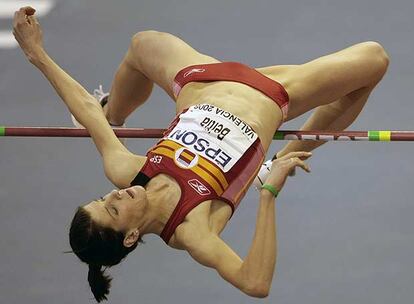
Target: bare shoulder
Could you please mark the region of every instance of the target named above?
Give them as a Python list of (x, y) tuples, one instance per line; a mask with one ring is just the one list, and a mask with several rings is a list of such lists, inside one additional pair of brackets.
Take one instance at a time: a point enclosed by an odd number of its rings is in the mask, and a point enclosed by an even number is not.
[(176, 236), (176, 240), (179, 247), (171, 247), (187, 251), (190, 256), (201, 265), (216, 269), (220, 273), (230, 267), (235, 269), (239, 267), (242, 260), (240, 258), (218, 235), (212, 232), (205, 231), (196, 227), (192, 222), (187, 226), (183, 226)]
[(126, 149), (116, 150), (104, 156), (104, 167), (105, 173), (107, 177), (113, 184), (119, 188), (124, 188), (129, 187), (131, 182), (139, 172), (145, 163), (147, 158), (145, 156), (137, 155), (132, 153)]
[(176, 228), (174, 233), (170, 240), (168, 245), (174, 249), (187, 250), (191, 248), (199, 246), (201, 240), (204, 240), (210, 237), (213, 233), (208, 229), (202, 227), (205, 226), (197, 222), (189, 221), (185, 221)]

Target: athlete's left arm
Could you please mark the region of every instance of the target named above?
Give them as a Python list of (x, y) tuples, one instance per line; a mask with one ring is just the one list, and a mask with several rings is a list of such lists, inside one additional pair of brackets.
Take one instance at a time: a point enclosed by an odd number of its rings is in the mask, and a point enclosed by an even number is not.
[[(184, 249), (199, 263), (205, 266), (215, 269), (221, 277), (249, 296), (262, 298), (267, 296), (270, 288), (271, 280), (265, 279), (258, 269), (255, 271), (248, 271), (245, 266), (246, 264), (233, 250), (230, 246), (225, 243), (221, 238), (216, 235), (212, 234), (194, 237), (194, 233), (197, 234), (197, 232), (192, 231), (193, 236), (190, 241), (185, 243)], [(272, 268), (270, 264), (268, 268)]]
[(310, 172), (309, 166), (299, 158), (308, 158), (312, 153), (300, 151), (301, 152), (292, 152), (274, 161), (273, 161), (271, 170), (265, 182), (266, 186), (260, 193), (260, 199), (254, 236), (248, 254), (244, 260), (241, 260), (233, 250), (222, 240), (216, 235), (212, 233), (207, 233), (203, 235), (196, 230), (190, 229), (191, 233), (187, 237), (183, 237), (186, 249), (195, 260), (204, 265), (210, 267), (215, 268), (223, 278), (247, 294), (256, 297), (264, 297), (268, 295), (273, 277), (276, 261), (276, 198), (277, 194), (276, 189), (281, 190), (286, 181), (289, 172), (295, 167), (299, 167), (308, 172)]

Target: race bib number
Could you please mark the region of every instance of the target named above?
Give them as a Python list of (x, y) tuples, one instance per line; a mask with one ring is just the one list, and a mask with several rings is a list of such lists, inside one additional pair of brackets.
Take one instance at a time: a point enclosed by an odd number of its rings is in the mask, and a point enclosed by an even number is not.
[(231, 113), (209, 104), (201, 104), (190, 107), (185, 113), (180, 114), (178, 123), (165, 138), (176, 142), (184, 146), (195, 153), (215, 163), (222, 171), (227, 172), (232, 168), (255, 141), (258, 137), (251, 127), (239, 118)]

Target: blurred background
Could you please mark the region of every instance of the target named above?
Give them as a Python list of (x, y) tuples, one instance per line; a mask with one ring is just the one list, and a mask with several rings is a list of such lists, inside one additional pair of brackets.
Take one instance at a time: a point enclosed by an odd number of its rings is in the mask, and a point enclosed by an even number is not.
[[(280, 64), (298, 64), (362, 41), (373, 40), (382, 43), (392, 59), (389, 71), (372, 95), (364, 111), (350, 130), (413, 130), (414, 40), (414, 3), (409, 0), (256, 0), (201, 0), (140, 1), (78, 0), (0, 1), (0, 126), (71, 126), (68, 111), (45, 79), (25, 58), (11, 36), (12, 15), (18, 7), (31, 4), (38, 9), (43, 30), (46, 51), (71, 75), (91, 91), (101, 83), (109, 91), (113, 75), (134, 33), (149, 29), (169, 32), (177, 35), (202, 52), (223, 60), (239, 61), (256, 67)], [(414, 174), (414, 143), (332, 142), (315, 151), (310, 163), (312, 174), (299, 173), (289, 180), (278, 199), (278, 231), (279, 249), (277, 270), (269, 297), (263, 300), (249, 298), (224, 281), (212, 270), (200, 266), (185, 253), (170, 249), (156, 236), (145, 236), (146, 242), (118, 266), (109, 271), (114, 277), (109, 303), (222, 303), (337, 304), (360, 303), (410, 303), (414, 297), (414, 231), (412, 194)], [(68, 236), (69, 223), (77, 206), (110, 191), (113, 187), (105, 178), (98, 153), (90, 139), (38, 138), (0, 138), (0, 303), (93, 303), (87, 280), (87, 267), (73, 255), (61, 253), (69, 249)], [(242, 257), (246, 255), (252, 240), (259, 195), (251, 189), (222, 236)], [(127, 121), (129, 127), (165, 128), (174, 115), (174, 104), (161, 89), (156, 88), (148, 102)], [(127, 142), (130, 151), (143, 155), (155, 141), (136, 139)], [(282, 129), (298, 129), (306, 116), (284, 125)], [(282, 147), (282, 142), (274, 142), (269, 155)]]

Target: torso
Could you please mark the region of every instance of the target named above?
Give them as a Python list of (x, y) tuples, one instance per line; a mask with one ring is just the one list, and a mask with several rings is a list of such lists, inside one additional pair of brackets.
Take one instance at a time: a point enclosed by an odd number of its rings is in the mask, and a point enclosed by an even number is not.
[[(179, 113), (183, 110), (197, 104), (206, 103), (214, 105), (235, 114), (249, 124), (257, 133), (262, 143), (263, 149), (267, 150), (271, 142), (274, 132), (280, 124), (282, 118), (282, 114), (280, 110), (271, 99), (259, 92), (245, 85), (237, 83), (220, 81), (209, 83), (189, 83), (182, 90), (176, 101), (176, 112)], [(202, 203), (193, 209), (185, 218), (182, 224), (179, 225), (167, 245), (177, 249), (185, 249), (185, 243), (190, 240), (199, 239), (205, 235), (211, 233), (219, 236), (226, 226), (232, 214), (231, 207), (225, 202), (218, 200), (210, 200)], [(178, 203), (181, 193), (180, 194), (178, 183), (171, 179), (169, 181), (176, 184), (178, 190), (172, 193), (174, 200), (174, 206)]]
[[(193, 82), (184, 86), (176, 100), (176, 112), (179, 113), (185, 109), (197, 104), (206, 103), (211, 104), (236, 115), (250, 125), (255, 131), (259, 137), (265, 152), (266, 152), (272, 140), (274, 133), (282, 122), (282, 112), (273, 100), (260, 92), (244, 84), (224, 81), (206, 82)], [(160, 34), (165, 43), (169, 46), (164, 48), (156, 48), (158, 54), (154, 54), (154, 48), (150, 48), (147, 56), (140, 57), (146, 59), (140, 64), (143, 72), (147, 77), (163, 88), (170, 97), (174, 98), (172, 90), (172, 82), (177, 72), (183, 68), (189, 65), (221, 62), (214, 58), (197, 52), (185, 44), (178, 38), (168, 34)], [(230, 218), (232, 213), (231, 207), (225, 202), (218, 200), (209, 200), (200, 204), (188, 213), (184, 220), (177, 228), (167, 245), (179, 249), (185, 249), (187, 242), (193, 242), (207, 234), (212, 234), (220, 235)], [(168, 204), (171, 204), (171, 214), (180, 199), (180, 187), (174, 179), (165, 177), (161, 175), (153, 178), (163, 180), (167, 183), (172, 183), (170, 198)], [(161, 41), (159, 37), (157, 44)], [(158, 67), (163, 67), (162, 71)]]

